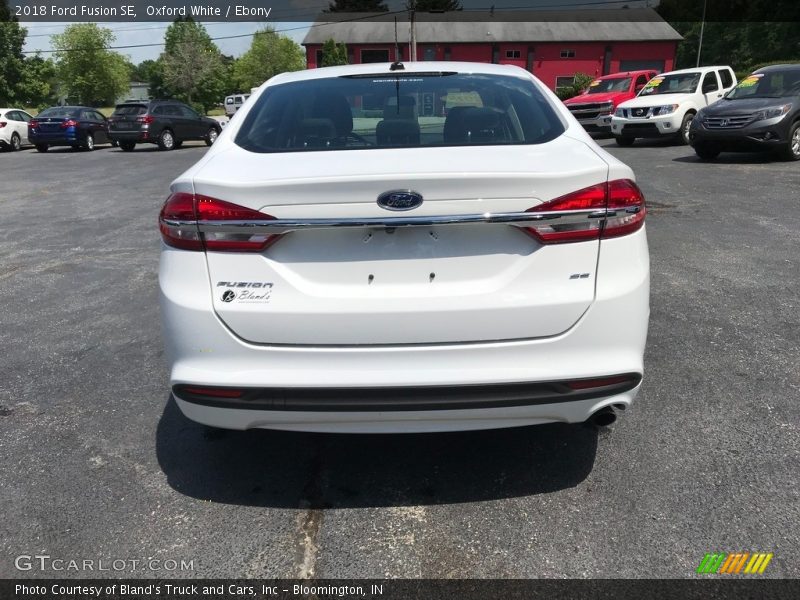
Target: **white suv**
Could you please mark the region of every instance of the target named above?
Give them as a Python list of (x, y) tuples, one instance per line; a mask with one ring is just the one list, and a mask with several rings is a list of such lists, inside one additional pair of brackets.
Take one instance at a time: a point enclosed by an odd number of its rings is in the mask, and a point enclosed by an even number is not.
[(200, 161), (175, 180), (160, 216), (162, 244), (159, 285), (172, 392), (182, 412), (195, 421), (218, 427), (354, 432), (410, 432), (497, 428), (557, 421), (611, 423), (615, 410), (630, 406), (641, 384), (649, 310), (649, 268), (644, 199), (631, 169), (597, 146), (557, 97), (525, 70), (512, 66), (449, 62), (350, 65), (279, 74), (258, 90)]
[(727, 66), (712, 66), (674, 71), (658, 75), (649, 81), (636, 97), (619, 105), (612, 119), (611, 130), (619, 146), (631, 146), (637, 138), (672, 136), (688, 145), (689, 139), (688, 134), (692, 119), (700, 109), (717, 101), (735, 86), (736, 80), (733, 70)]

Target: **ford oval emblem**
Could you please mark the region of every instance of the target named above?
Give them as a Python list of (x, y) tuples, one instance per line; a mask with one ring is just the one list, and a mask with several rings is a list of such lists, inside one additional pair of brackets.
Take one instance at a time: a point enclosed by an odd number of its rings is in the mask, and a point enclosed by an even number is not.
[(377, 200), (377, 204), (382, 208), (393, 211), (405, 211), (414, 209), (420, 206), (423, 202), (423, 197), (419, 194), (410, 190), (395, 190), (385, 192), (378, 196)]

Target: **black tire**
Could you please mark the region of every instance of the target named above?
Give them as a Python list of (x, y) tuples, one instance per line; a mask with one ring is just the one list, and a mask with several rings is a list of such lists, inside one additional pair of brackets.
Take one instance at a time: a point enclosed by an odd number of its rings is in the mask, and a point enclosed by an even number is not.
[(35, 149), (39, 152), (44, 153), (48, 151), (48, 145), (46, 144), (37, 144)]
[(204, 140), (207, 146), (211, 146), (216, 140), (220, 132), (220, 130), (215, 127), (211, 127), (207, 133)]
[(93, 151), (95, 147), (95, 143), (93, 134), (87, 133), (85, 143), (81, 145), (81, 149), (88, 151)]
[(12, 152), (17, 151), (21, 149), (21, 139), (16, 132), (12, 134), (9, 147)]
[(703, 160), (714, 160), (719, 155), (721, 151), (718, 147), (713, 145), (699, 143), (701, 144), (695, 144), (694, 149), (698, 157)]
[(619, 136), (615, 135), (614, 138), (618, 146), (623, 147), (628, 147), (632, 146), (635, 142), (636, 138), (627, 136)]
[(118, 144), (122, 151), (128, 152), (133, 151), (137, 143), (133, 142), (119, 142)]
[(675, 138), (678, 143), (683, 145), (687, 145), (690, 143), (689, 136), (689, 130), (692, 121), (695, 115), (695, 112), (687, 112), (684, 116), (682, 120), (680, 128)]
[(164, 129), (159, 136), (158, 141), (158, 146), (160, 150), (169, 151), (174, 149), (176, 141), (174, 135), (172, 131), (168, 129)]
[(800, 160), (800, 121), (793, 124), (790, 128), (786, 147), (780, 153), (781, 158), (788, 161), (796, 161)]

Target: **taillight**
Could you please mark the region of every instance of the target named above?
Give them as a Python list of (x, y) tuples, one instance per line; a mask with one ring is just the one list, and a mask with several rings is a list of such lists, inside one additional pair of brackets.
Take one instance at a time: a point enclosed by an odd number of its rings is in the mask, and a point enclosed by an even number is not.
[(646, 215), (646, 206), (644, 197), (641, 191), (633, 181), (625, 179), (610, 181), (609, 188), (608, 211), (615, 211), (616, 215), (607, 217), (603, 229), (601, 237), (606, 238), (617, 237), (631, 233), (639, 229), (644, 223)]
[(219, 233), (212, 231), (200, 232), (199, 226), (209, 221), (237, 221), (256, 220), (261, 221), (275, 219), (270, 215), (206, 196), (183, 193), (175, 193), (169, 197), (162, 208), (159, 219), (159, 225), (164, 242), (171, 246), (188, 250), (200, 250), (238, 252), (261, 252), (278, 239), (281, 235), (254, 234), (249, 232), (237, 233)]
[(39, 125), (39, 124), (38, 120), (34, 119), (33, 119), (29, 121), (29, 127), (33, 128), (37, 128)]
[[(558, 219), (534, 224), (523, 229), (544, 244), (576, 242), (621, 236), (633, 232), (642, 226), (646, 212), (643, 194), (632, 180), (621, 179), (587, 187), (531, 208), (527, 212), (592, 211), (598, 211), (597, 215), (586, 215), (571, 222), (558, 223)], [(613, 216), (605, 216), (603, 211), (614, 212)]]
[(182, 249), (200, 251), (204, 249), (197, 226), (197, 221), (194, 206), (194, 195), (186, 193), (175, 193), (170, 196), (165, 203), (159, 215), (159, 225), (162, 238), (167, 245)]
[(0, 121), (0, 128), (4, 128), (7, 124), (5, 121)]
[(68, 119), (68, 120), (63, 121), (60, 126), (62, 128), (77, 127), (79, 124), (79, 122), (72, 119)]
[(147, 115), (143, 116), (137, 117), (136, 121), (140, 123), (146, 124), (150, 125), (149, 124), (153, 123), (155, 119), (152, 115)]

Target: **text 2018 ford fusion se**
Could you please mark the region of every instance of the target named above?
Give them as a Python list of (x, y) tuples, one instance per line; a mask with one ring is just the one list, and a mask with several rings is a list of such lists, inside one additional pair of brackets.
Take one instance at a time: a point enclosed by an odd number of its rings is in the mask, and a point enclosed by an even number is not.
[(649, 266), (644, 201), (631, 169), (600, 149), (552, 93), (522, 68), (495, 65), (426, 62), (334, 67), (278, 75), (256, 92), (201, 160), (174, 181), (160, 215), (162, 246), (159, 281), (172, 391), (180, 410), (193, 420), (216, 427), (352, 432), (397, 432), (484, 429), (552, 422), (611, 422), (613, 409), (629, 407), (641, 385), (649, 309)]

